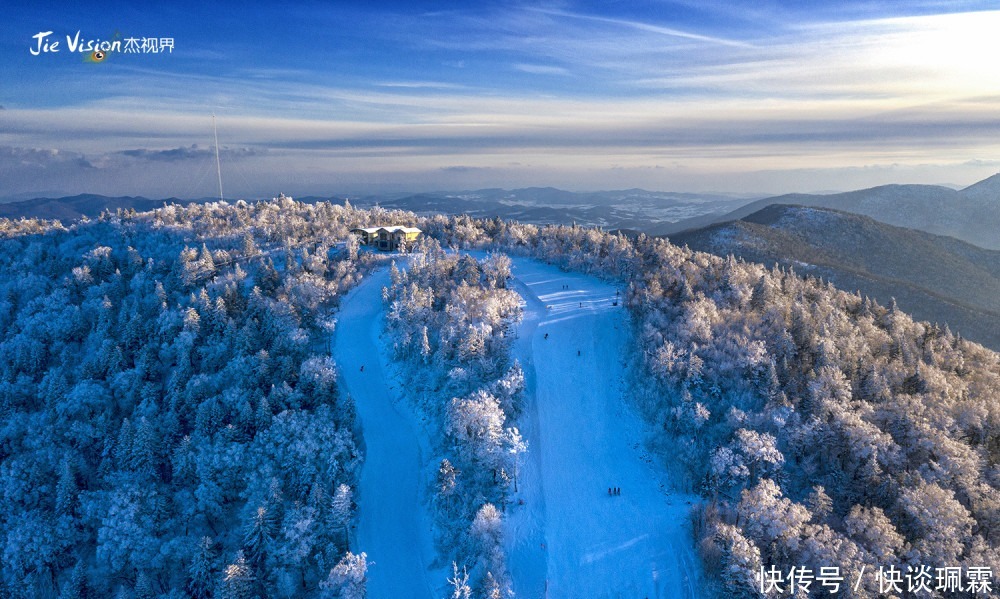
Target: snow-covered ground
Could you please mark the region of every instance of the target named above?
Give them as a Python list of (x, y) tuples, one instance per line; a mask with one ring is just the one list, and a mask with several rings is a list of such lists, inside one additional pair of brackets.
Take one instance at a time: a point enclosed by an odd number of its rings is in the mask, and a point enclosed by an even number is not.
[(358, 285), (342, 302), (335, 334), (333, 355), (340, 369), (340, 384), (355, 400), (365, 448), (365, 460), (356, 497), (359, 508), (357, 528), (351, 551), (366, 552), (369, 560), (368, 596), (374, 598), (423, 598), (440, 596), (439, 587), (445, 583), (444, 576), (435, 576), (431, 568), (434, 556), (430, 517), (423, 502), (424, 482), (421, 476), (423, 464), (420, 435), (416, 418), (399, 400), (397, 382), (386, 376), (384, 349), (379, 339), (383, 318), (382, 288), (389, 284), (388, 269), (382, 269)]
[[(623, 306), (614, 306), (616, 289), (589, 276), (564, 272), (534, 260), (514, 259), (515, 285), (526, 301), (525, 314), (515, 351), (525, 370), (529, 389), (526, 411), (518, 423), (530, 446), (520, 477), (521, 484), (507, 518), (509, 563), (518, 597), (580, 597), (697, 598), (700, 573), (687, 519), (693, 497), (672, 493), (669, 483), (642, 448), (647, 428), (623, 400), (625, 360), (633, 359)], [(621, 487), (621, 496), (608, 496), (608, 487)]]
[[(525, 315), (514, 350), (524, 369), (528, 388), (525, 412), (516, 424), (530, 445), (519, 475), (519, 488), (507, 513), (506, 545), (517, 597), (568, 597), (698, 598), (700, 570), (693, 550), (687, 514), (694, 498), (671, 492), (669, 483), (642, 447), (647, 428), (626, 404), (623, 374), (633, 354), (623, 306), (614, 306), (615, 288), (592, 277), (565, 272), (530, 259), (514, 258), (515, 289), (526, 299)], [(368, 588), (370, 597), (443, 597), (444, 571), (431, 570), (434, 559), (430, 523), (423, 498), (426, 482), (422, 479), (424, 438), (419, 419), (407, 408), (397, 404), (396, 382), (387, 378), (384, 352), (378, 339), (382, 320), (381, 287), (389, 282), (385, 269), (365, 281), (343, 301), (336, 332), (334, 356), (341, 369), (341, 384), (355, 399), (367, 453), (358, 491), (359, 517), (354, 551), (365, 551), (371, 561)], [(621, 496), (609, 496), (608, 487), (621, 487)]]

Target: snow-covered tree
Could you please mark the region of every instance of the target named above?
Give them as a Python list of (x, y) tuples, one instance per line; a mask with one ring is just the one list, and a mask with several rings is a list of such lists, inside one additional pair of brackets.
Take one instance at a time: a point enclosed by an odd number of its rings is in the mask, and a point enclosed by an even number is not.
[(320, 588), (330, 597), (335, 597), (341, 599), (363, 599), (367, 596), (366, 591), (367, 572), (368, 566), (366, 553), (355, 554), (348, 552), (330, 572), (327, 578), (320, 584)]

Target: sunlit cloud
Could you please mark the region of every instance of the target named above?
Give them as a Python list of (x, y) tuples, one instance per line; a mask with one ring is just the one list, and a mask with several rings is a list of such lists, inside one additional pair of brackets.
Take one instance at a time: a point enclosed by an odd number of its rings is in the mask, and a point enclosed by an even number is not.
[[(311, 69), (305, 66), (240, 66), (221, 72), (124, 67), (90, 73), (86, 85), (115, 91), (42, 108), (5, 102), (0, 144), (19, 148), (58, 149), (87, 157), (120, 155), (165, 165), (196, 144), (198, 153), (211, 146), (211, 114), (216, 112), (222, 145), (245, 150), (254, 170), (279, 178), (290, 172), (338, 185), (364, 174), (372, 184), (423, 182), (438, 188), (481, 175), (484, 186), (537, 177), (539, 183), (573, 187), (609, 171), (637, 176), (636, 184), (663, 188), (718, 189), (719, 181), (760, 181), (747, 174), (765, 171), (772, 179), (767, 190), (790, 191), (779, 174), (844, 168), (843, 186), (903, 172), (941, 180), (986, 175), (1000, 149), (1000, 71), (991, 62), (1000, 52), (1000, 11), (786, 22), (764, 11), (748, 17), (767, 27), (716, 31), (701, 23), (589, 13), (573, 9), (509, 8), (396, 16), (378, 37), (424, 66), (413, 71), (342, 75), (335, 69)], [(857, 171), (859, 165), (901, 165), (906, 168)]]

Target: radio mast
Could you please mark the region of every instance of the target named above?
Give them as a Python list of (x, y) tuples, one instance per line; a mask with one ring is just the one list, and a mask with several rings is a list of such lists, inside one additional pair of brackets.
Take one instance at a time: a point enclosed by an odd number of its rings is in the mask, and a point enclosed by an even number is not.
[(216, 123), (216, 116), (214, 111), (212, 115), (213, 128), (215, 143), (215, 152), (216, 158), (220, 201), (224, 201), (221, 174), (221, 164), (219, 156), (219, 147)]

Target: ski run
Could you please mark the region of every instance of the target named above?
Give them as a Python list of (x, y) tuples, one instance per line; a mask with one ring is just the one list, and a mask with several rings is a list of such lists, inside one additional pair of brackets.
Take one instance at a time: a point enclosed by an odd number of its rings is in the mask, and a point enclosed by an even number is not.
[[(667, 477), (644, 451), (645, 425), (628, 405), (625, 372), (633, 357), (626, 313), (613, 286), (586, 275), (570, 273), (531, 259), (513, 258), (514, 289), (525, 299), (524, 316), (512, 351), (524, 369), (527, 384), (526, 409), (516, 423), (529, 444), (518, 487), (507, 510), (505, 544), (517, 598), (604, 598), (699, 598), (699, 567), (693, 546), (688, 515), (694, 497), (674, 492)], [(385, 268), (366, 280), (343, 301), (335, 335), (334, 356), (341, 369), (341, 383), (355, 401), (366, 453), (357, 499), (360, 509), (351, 551), (367, 553), (369, 598), (446, 597), (448, 571), (436, 558), (427, 497), (428, 479), (436, 465), (427, 463), (430, 446), (419, 418), (403, 400), (397, 382), (386, 376), (389, 359), (380, 336), (383, 321), (382, 288), (389, 282)]]

